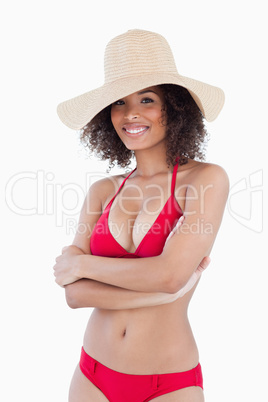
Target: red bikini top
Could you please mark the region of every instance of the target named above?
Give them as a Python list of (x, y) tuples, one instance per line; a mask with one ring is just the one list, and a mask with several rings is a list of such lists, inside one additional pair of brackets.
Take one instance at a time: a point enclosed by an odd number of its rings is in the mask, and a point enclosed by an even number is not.
[(123, 248), (111, 234), (108, 223), (110, 209), (115, 198), (120, 191), (126, 181), (136, 169), (136, 168), (125, 178), (118, 190), (105, 209), (96, 224), (93, 230), (90, 241), (90, 246), (92, 255), (121, 258), (135, 258), (156, 256), (162, 253), (167, 237), (183, 213), (175, 198), (174, 193), (176, 181), (176, 175), (178, 167), (178, 163), (174, 166), (171, 187), (171, 194), (159, 215), (158, 216), (149, 230), (143, 238), (134, 253), (130, 253)]

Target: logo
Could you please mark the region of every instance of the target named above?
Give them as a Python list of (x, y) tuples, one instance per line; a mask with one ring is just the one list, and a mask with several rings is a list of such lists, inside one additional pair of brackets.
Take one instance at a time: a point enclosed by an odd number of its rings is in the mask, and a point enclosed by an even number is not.
[(227, 206), (228, 211), (235, 220), (245, 227), (257, 233), (261, 233), (263, 229), (263, 170), (262, 169), (250, 174), (247, 178), (243, 178), (231, 186), (228, 199)]

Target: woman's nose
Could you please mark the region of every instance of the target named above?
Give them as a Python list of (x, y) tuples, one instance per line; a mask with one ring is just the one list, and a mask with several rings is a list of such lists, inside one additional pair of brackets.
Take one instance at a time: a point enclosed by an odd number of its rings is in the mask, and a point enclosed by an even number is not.
[(129, 107), (125, 109), (125, 118), (129, 120), (132, 120), (137, 118), (140, 117), (140, 113), (137, 107)]

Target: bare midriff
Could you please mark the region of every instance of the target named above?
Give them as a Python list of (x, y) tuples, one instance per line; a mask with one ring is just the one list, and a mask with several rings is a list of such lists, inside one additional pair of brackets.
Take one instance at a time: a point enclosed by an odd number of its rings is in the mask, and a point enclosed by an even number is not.
[(92, 357), (113, 370), (129, 374), (154, 374), (169, 373), (189, 370), (197, 365), (199, 361), (198, 351), (188, 319), (187, 311), (190, 300), (194, 291), (195, 287), (183, 297), (172, 303), (164, 305), (144, 308), (123, 310), (107, 310), (95, 308), (90, 317), (84, 338), (84, 350)]

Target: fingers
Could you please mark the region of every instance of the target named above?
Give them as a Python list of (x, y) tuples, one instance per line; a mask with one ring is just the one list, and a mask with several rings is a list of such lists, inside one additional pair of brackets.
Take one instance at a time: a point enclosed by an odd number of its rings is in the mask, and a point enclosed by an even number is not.
[[(61, 282), (61, 274), (58, 268), (58, 264), (56, 263), (53, 267), (53, 272), (54, 270), (53, 274), (55, 278), (55, 282), (61, 287), (64, 287), (62, 283)], [(60, 257), (57, 257), (56, 260), (57, 263), (57, 259)]]
[(197, 269), (198, 271), (202, 272), (207, 268), (211, 261), (211, 260), (209, 256), (205, 256), (199, 265)]
[(179, 219), (176, 225), (175, 224), (175, 228), (172, 230), (176, 231), (182, 224), (185, 218), (183, 214)]
[(169, 239), (174, 235), (182, 224), (185, 218), (183, 215), (182, 215), (178, 221), (175, 226), (170, 233), (166, 240), (165, 245)]

